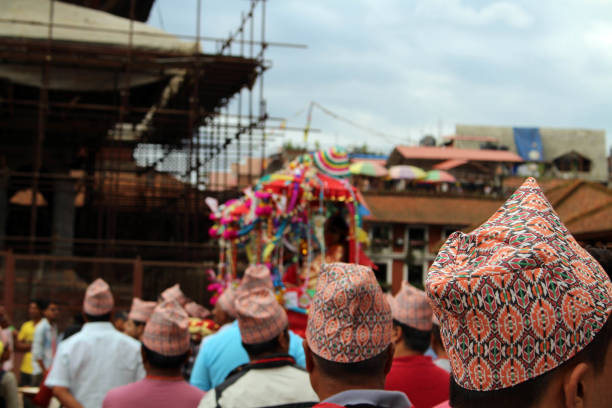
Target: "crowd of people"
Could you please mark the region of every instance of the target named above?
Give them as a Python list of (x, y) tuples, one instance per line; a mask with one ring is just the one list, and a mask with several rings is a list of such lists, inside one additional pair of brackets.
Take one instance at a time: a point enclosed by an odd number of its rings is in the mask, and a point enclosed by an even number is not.
[[(83, 299), (84, 326), (68, 338), (57, 333), (57, 303), (31, 302), (30, 318), (15, 337), (0, 331), (0, 349), (26, 351), (21, 367), (21, 384), (47, 387), (62, 406), (70, 408), (181, 407), (414, 407), (418, 408), (535, 407), (609, 407), (612, 400), (612, 325), (609, 318), (612, 311), (611, 252), (604, 249), (583, 249), (569, 233), (534, 180), (529, 178), (489, 220), (470, 233), (456, 232), (449, 237), (430, 268), (423, 292), (405, 282), (395, 295), (384, 294), (370, 267), (340, 262), (320, 264), (304, 339), (292, 332), (287, 313), (275, 295), (270, 270), (264, 265), (249, 265), (236, 289), (230, 286), (220, 295), (211, 313), (188, 299), (177, 284), (163, 292), (156, 303), (135, 299), (119, 330), (112, 323), (114, 300), (110, 286), (99, 278), (89, 285)], [(0, 379), (1, 396), (6, 407), (19, 407), (16, 379), (5, 364)], [(5, 313), (0, 313), (0, 326), (6, 329)], [(0, 351), (7, 364), (6, 352)]]

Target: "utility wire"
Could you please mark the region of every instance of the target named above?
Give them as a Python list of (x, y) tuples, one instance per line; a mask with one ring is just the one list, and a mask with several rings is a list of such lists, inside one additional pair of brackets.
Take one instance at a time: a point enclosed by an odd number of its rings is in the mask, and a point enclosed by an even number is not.
[(159, 22), (161, 29), (165, 31), (165, 27), (164, 23), (161, 9), (161, 5), (160, 1), (158, 1), (154, 4), (156, 5), (156, 9), (158, 16)]
[(352, 126), (361, 130), (378, 136), (384, 139), (388, 142), (393, 144), (400, 143), (405, 143), (405, 140), (392, 135), (387, 134), (360, 124), (350, 119), (344, 117), (333, 112), (327, 108), (318, 103), (313, 101), (312, 104), (321, 110), (322, 112), (335, 119), (346, 123)]

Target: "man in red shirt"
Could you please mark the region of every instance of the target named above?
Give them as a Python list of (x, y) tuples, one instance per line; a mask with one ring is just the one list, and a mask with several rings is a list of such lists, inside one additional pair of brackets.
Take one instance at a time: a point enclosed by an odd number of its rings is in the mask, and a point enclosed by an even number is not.
[(385, 390), (403, 391), (416, 408), (430, 408), (448, 399), (449, 393), (449, 373), (435, 365), (430, 357), (424, 355), (430, 344), (432, 325), (432, 310), (429, 304), (425, 293), (405, 282), (395, 298), (389, 298), (393, 317), (393, 331), (392, 340), (395, 346), (393, 362), (385, 383)]
[(142, 337), (142, 357), (147, 376), (143, 380), (112, 389), (107, 394), (103, 402), (103, 408), (121, 408), (138, 407), (159, 408), (172, 406), (178, 408), (196, 408), (205, 393), (197, 388), (190, 385), (184, 380), (181, 374), (181, 368), (188, 358), (190, 351), (190, 336), (188, 328), (189, 319), (187, 314), (178, 302), (174, 300), (168, 300), (156, 306), (145, 327)]

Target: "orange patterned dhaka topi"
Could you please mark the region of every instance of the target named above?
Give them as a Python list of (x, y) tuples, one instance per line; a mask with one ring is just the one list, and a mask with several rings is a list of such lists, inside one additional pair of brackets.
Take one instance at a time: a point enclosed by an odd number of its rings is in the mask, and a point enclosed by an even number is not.
[(391, 309), (371, 269), (367, 267), (353, 264), (334, 263), (323, 265), (318, 279), (316, 293), (312, 303), (307, 325), (306, 338), (309, 347), (313, 353), (326, 360), (342, 363), (355, 363), (375, 357), (388, 348), (391, 343), (392, 323)]
[(286, 312), (278, 302), (272, 291), (264, 287), (260, 287), (249, 291), (245, 290), (239, 291), (235, 304), (239, 329), (243, 343), (248, 344), (255, 344), (267, 342), (279, 336), (288, 326), (288, 318)]
[(458, 385), (469, 390), (484, 391), (496, 390), (514, 386), (539, 376), (561, 365), (587, 346), (606, 322), (612, 310), (612, 283), (604, 270), (577, 242), (560, 220), (535, 180), (530, 177), (489, 220), (469, 234), (457, 232), (451, 235), (441, 249), (429, 271), (426, 286), (434, 311), (441, 324), (441, 335), (451, 363), (453, 375)]

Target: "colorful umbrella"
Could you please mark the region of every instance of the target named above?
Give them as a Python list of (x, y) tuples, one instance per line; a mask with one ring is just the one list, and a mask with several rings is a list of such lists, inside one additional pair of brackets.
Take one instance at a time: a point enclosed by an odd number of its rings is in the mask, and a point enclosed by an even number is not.
[(385, 177), (388, 173), (387, 169), (378, 164), (371, 162), (361, 161), (363, 162), (359, 162), (351, 164), (349, 168), (350, 173), (356, 175), (360, 175), (374, 177)]
[(432, 170), (427, 172), (425, 179), (422, 181), (434, 183), (443, 182), (454, 183), (456, 180), (454, 176), (445, 171), (441, 170)]
[(400, 165), (396, 166), (392, 166), (389, 170), (389, 175), (391, 179), (419, 180), (425, 178), (427, 173), (419, 167), (408, 165)]

